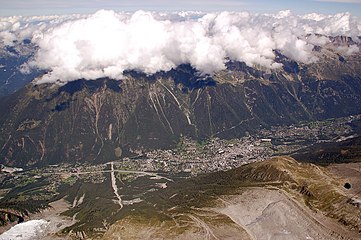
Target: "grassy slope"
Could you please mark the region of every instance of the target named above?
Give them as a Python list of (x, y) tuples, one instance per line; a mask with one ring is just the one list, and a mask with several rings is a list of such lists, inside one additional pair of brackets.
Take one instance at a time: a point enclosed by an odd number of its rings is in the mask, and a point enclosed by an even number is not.
[[(343, 189), (344, 180), (337, 178), (322, 167), (306, 163), (300, 163), (289, 157), (277, 157), (267, 161), (249, 164), (229, 171), (210, 174), (187, 180), (173, 185), (161, 192), (148, 196), (147, 202), (140, 205), (110, 228), (109, 232), (104, 236), (109, 237), (122, 233), (131, 234), (139, 233), (140, 229), (146, 229), (154, 234), (155, 239), (160, 234), (171, 237), (171, 233), (184, 238), (191, 231), (206, 234), (205, 229), (196, 228), (194, 219), (189, 219), (189, 216), (210, 216), (201, 212), (208, 207), (214, 207), (217, 198), (222, 195), (238, 195), (252, 187), (278, 188), (286, 192), (297, 201), (315, 211), (320, 211), (325, 215), (336, 220), (350, 229), (361, 231), (361, 210), (350, 203), (349, 198)], [(226, 226), (233, 231), (236, 229), (231, 221), (225, 217), (217, 216), (219, 225)], [(179, 216), (186, 216), (188, 224), (183, 228), (179, 223)], [(204, 223), (218, 233), (215, 229), (213, 220), (207, 219)], [(198, 235), (193, 235), (196, 239)]]

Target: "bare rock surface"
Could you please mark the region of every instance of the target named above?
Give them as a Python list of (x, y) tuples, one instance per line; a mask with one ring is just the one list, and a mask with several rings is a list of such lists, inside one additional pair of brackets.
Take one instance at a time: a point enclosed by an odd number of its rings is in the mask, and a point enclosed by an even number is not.
[(239, 196), (227, 196), (223, 199), (225, 207), (218, 209), (219, 212), (224, 214), (231, 218), (236, 223), (243, 227), (253, 238), (261, 240), (266, 239), (338, 239), (332, 236), (332, 231), (317, 222), (310, 214), (307, 210), (303, 209), (279, 190), (253, 189), (245, 192)]

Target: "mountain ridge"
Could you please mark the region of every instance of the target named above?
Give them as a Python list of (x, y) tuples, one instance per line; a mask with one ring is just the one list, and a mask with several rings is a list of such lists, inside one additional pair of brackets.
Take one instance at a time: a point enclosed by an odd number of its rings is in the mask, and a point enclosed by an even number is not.
[(180, 136), (202, 139), (213, 137), (228, 138), (238, 138), (263, 127), (347, 116), (361, 113), (361, 79), (360, 56), (356, 54), (340, 59), (339, 54), (323, 48), (318, 53), (320, 60), (315, 64), (300, 64), (289, 59), (279, 53), (278, 58), (283, 65), (283, 69), (271, 70), (252, 68), (240, 62), (229, 62), (226, 70), (218, 72), (212, 76), (200, 75), (189, 65), (182, 65), (169, 72), (161, 72), (150, 76), (134, 71), (126, 72), (123, 80), (100, 79), (91, 81), (85, 80), (74, 81), (62, 86), (49, 84), (29, 85), (10, 96), (0, 103), (1, 112), (0, 123), (2, 134), (0, 141), (1, 150), (0, 155), (8, 165), (32, 165), (55, 164), (59, 162), (105, 162), (131, 155), (136, 150), (174, 147)]

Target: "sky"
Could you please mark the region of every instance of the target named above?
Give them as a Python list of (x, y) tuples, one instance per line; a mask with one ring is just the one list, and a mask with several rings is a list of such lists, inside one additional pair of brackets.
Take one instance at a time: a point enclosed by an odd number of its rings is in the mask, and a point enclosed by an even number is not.
[(177, 0), (75, 0), (0, 0), (0, 16), (9, 16), (20, 15), (24, 16), (45, 15), (83, 13), (93, 13), (98, 10), (105, 9), (119, 11), (135, 11), (139, 10), (156, 11), (171, 11), (192, 10), (209, 12), (210, 11), (249, 11), (253, 13), (274, 13), (283, 10), (288, 9), (297, 14), (302, 14), (315, 12), (326, 14), (333, 14), (341, 12), (348, 12), (355, 16), (361, 16), (361, 0), (268, 0)]

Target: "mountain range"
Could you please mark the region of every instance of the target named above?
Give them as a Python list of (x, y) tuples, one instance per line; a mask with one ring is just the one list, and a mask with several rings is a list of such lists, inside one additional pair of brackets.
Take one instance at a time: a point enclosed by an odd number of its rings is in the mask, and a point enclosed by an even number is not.
[[(122, 80), (103, 79), (91, 80), (82, 79), (62, 85), (56, 84), (36, 84), (36, 80), (18, 89), (15, 93), (2, 97), (0, 103), (0, 130), (0, 157), (7, 166), (39, 166), (64, 162), (104, 163), (125, 156), (135, 155), (140, 150), (175, 147), (180, 136), (186, 136), (196, 139), (205, 139), (215, 137), (230, 139), (247, 135), (259, 129), (273, 126), (347, 116), (361, 113), (361, 54), (341, 54), (332, 48), (315, 46), (312, 53), (318, 58), (317, 62), (310, 64), (299, 63), (286, 57), (280, 52), (275, 50), (276, 62), (282, 63), (282, 68), (272, 70), (259, 66), (250, 67), (241, 62), (228, 61), (226, 70), (219, 71), (211, 75), (200, 74), (191, 65), (183, 64), (172, 70), (149, 75), (134, 70), (125, 72)], [(330, 44), (337, 47), (347, 46), (356, 43), (349, 37), (333, 37)]]

